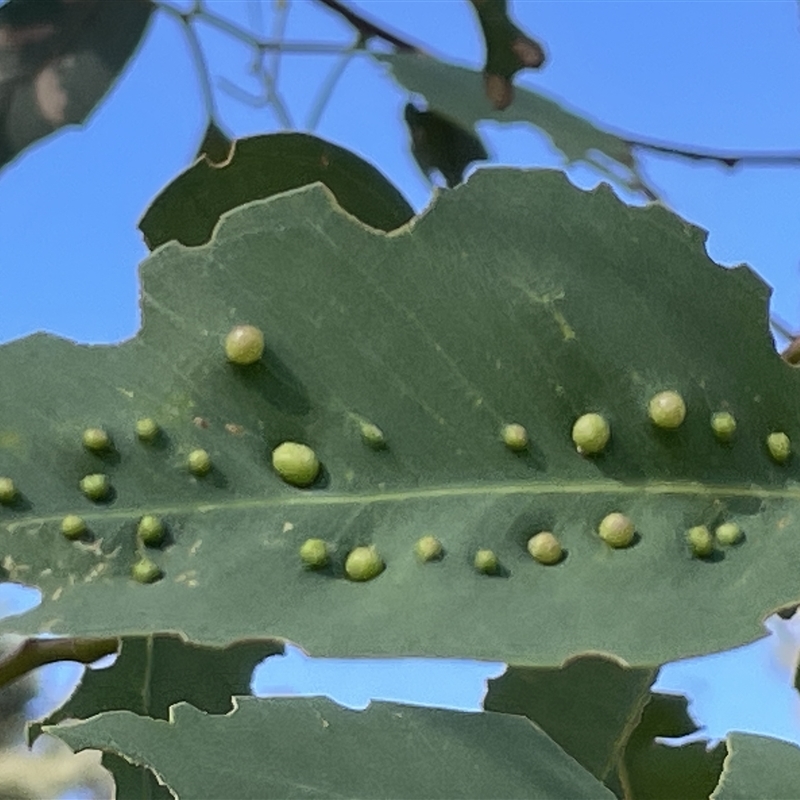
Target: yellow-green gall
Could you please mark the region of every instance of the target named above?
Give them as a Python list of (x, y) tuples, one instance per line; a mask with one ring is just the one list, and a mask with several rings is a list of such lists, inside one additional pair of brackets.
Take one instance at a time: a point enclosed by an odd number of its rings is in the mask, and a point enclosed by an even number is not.
[(299, 487), (305, 487), (311, 485), (317, 478), (320, 468), (320, 464), (313, 450), (306, 445), (294, 442), (284, 442), (274, 449), (272, 455), (272, 463), (275, 470), (284, 481)]
[(633, 542), (635, 531), (635, 527), (630, 518), (623, 514), (618, 512), (613, 512), (604, 517), (599, 526), (598, 531), (601, 538), (610, 546), (614, 548), (624, 548), (629, 546)]
[(157, 516), (151, 515), (145, 515), (140, 520), (137, 527), (137, 534), (139, 538), (145, 545), (155, 547), (162, 543), (165, 533), (165, 529), (163, 523)]
[(365, 422), (361, 422), (360, 429), (362, 439), (366, 445), (376, 450), (385, 448), (387, 443), (383, 432), (376, 424)]
[(693, 555), (700, 558), (706, 558), (712, 555), (714, 548), (714, 538), (706, 525), (696, 526), (690, 529), (687, 534), (687, 539)]
[(187, 461), (187, 465), (190, 472), (196, 476), (201, 477), (207, 474), (211, 469), (212, 464), (210, 455), (205, 449), (196, 449), (189, 453)]
[(434, 535), (427, 535), (422, 537), (415, 543), (414, 550), (415, 554), (421, 561), (425, 562), (437, 560), (441, 558), (443, 554), (443, 547), (440, 541)]
[(85, 521), (78, 515), (67, 515), (62, 519), (61, 526), (61, 532), (65, 538), (72, 540), (81, 538), (87, 531), (87, 526)]
[(737, 544), (741, 541), (743, 533), (737, 524), (728, 522), (722, 524), (717, 527), (715, 533), (717, 541), (724, 546), (729, 546)]
[(778, 463), (785, 463), (791, 457), (791, 443), (789, 438), (784, 432), (773, 432), (767, 438), (767, 447), (770, 455), (773, 460)]
[(98, 473), (96, 474), (90, 474), (81, 479), (80, 484), (80, 488), (84, 495), (91, 500), (98, 501), (107, 497), (110, 491), (110, 483), (108, 477), (104, 474)]
[(264, 335), (260, 329), (251, 325), (241, 325), (233, 328), (228, 334), (225, 341), (225, 350), (228, 360), (239, 365), (249, 365), (255, 363), (261, 358), (264, 348)]
[(527, 543), (527, 549), (532, 558), (538, 562), (547, 565), (557, 564), (562, 558), (563, 554), (563, 550), (558, 540), (552, 532), (543, 531), (532, 536)]
[(518, 452), (526, 449), (529, 441), (527, 431), (523, 425), (515, 423), (511, 423), (505, 425), (502, 429), (501, 436), (504, 443), (510, 450)]
[(350, 552), (345, 562), (345, 573), (350, 580), (357, 581), (368, 581), (378, 576), (384, 570), (385, 565), (374, 545), (357, 547)]
[(142, 418), (137, 421), (135, 428), (136, 434), (139, 439), (146, 442), (152, 442), (158, 436), (160, 428), (158, 424), (151, 418)]
[(601, 452), (606, 446), (610, 437), (610, 426), (604, 417), (596, 413), (589, 413), (581, 416), (575, 423), (572, 430), (572, 438), (580, 454), (593, 455)]
[(320, 569), (327, 565), (329, 560), (328, 547), (324, 540), (316, 538), (309, 538), (301, 546), (299, 552), (300, 557), (305, 566), (311, 569)]
[(109, 449), (111, 445), (111, 440), (109, 435), (103, 428), (87, 428), (83, 433), (82, 438), (82, 442), (85, 448), (94, 452), (100, 452)]
[(18, 492), (12, 479), (7, 477), (0, 477), (0, 503), (5, 505), (13, 503), (17, 497)]
[(713, 433), (718, 440), (724, 442), (730, 441), (733, 437), (737, 427), (735, 418), (730, 412), (715, 412), (711, 418), (711, 425)]
[(143, 557), (132, 567), (132, 576), (137, 582), (144, 583), (152, 583), (160, 579), (163, 574), (160, 568), (149, 558)]
[(683, 422), (686, 415), (686, 405), (680, 394), (674, 391), (665, 391), (657, 394), (651, 398), (648, 408), (648, 413), (653, 424), (662, 429), (677, 429)]
[(486, 549), (481, 549), (476, 552), (474, 559), (474, 566), (477, 571), (489, 575), (494, 574), (498, 571), (499, 565), (498, 559), (492, 550)]

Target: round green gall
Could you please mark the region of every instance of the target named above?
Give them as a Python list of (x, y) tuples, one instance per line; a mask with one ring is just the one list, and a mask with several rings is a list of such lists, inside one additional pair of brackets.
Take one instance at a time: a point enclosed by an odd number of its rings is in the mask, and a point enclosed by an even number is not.
[(348, 578), (353, 581), (368, 581), (378, 576), (384, 570), (385, 565), (374, 545), (366, 546), (357, 547), (350, 552), (345, 562), (345, 572)]
[(630, 546), (633, 542), (635, 531), (635, 527), (630, 518), (623, 514), (618, 512), (613, 512), (604, 517), (599, 526), (598, 531), (601, 538), (610, 546), (614, 548), (624, 548)]
[(67, 515), (62, 520), (60, 528), (63, 536), (70, 540), (75, 540), (81, 538), (88, 530), (86, 523), (79, 515)]
[(363, 442), (370, 447), (377, 450), (385, 448), (387, 444), (385, 436), (382, 430), (376, 424), (365, 422), (360, 423), (360, 430)]
[(143, 418), (136, 421), (135, 429), (137, 437), (142, 441), (147, 442), (151, 442), (155, 440), (159, 433), (160, 429), (159, 425), (151, 418)]
[(712, 555), (714, 548), (714, 538), (706, 525), (696, 526), (690, 529), (687, 534), (687, 539), (693, 555), (699, 558), (706, 558)]
[(686, 405), (680, 394), (674, 391), (665, 391), (657, 394), (651, 398), (648, 407), (649, 416), (654, 425), (660, 428), (670, 430), (678, 428), (684, 421), (686, 414)]
[(309, 538), (301, 546), (299, 552), (300, 558), (304, 565), (310, 569), (319, 569), (325, 567), (329, 561), (329, 557), (327, 544), (323, 540), (316, 538)]
[(527, 544), (527, 549), (532, 558), (541, 564), (550, 565), (558, 563), (563, 558), (563, 550), (558, 540), (553, 533), (545, 531), (532, 535)]
[(593, 455), (601, 452), (606, 446), (610, 437), (610, 426), (604, 417), (596, 413), (589, 413), (581, 416), (575, 423), (572, 430), (572, 438), (579, 453), (583, 455)]
[(288, 483), (300, 487), (307, 487), (315, 481), (319, 473), (320, 464), (313, 450), (306, 445), (294, 442), (284, 442), (274, 449), (272, 455), (272, 463), (275, 470), (282, 479)]
[(718, 542), (724, 546), (730, 546), (738, 544), (741, 540), (743, 535), (741, 529), (736, 523), (722, 523), (716, 528), (715, 535)]
[(15, 485), (12, 479), (7, 477), (0, 477), (0, 504), (8, 505), (14, 502), (18, 493)]
[(99, 473), (86, 475), (80, 482), (80, 489), (86, 497), (94, 501), (98, 501), (107, 497), (110, 491), (110, 483), (108, 478), (105, 474)]
[(729, 442), (733, 437), (737, 427), (735, 418), (730, 412), (715, 412), (711, 418), (711, 427), (715, 437), (722, 442)]
[(481, 549), (476, 552), (474, 559), (474, 566), (477, 571), (489, 575), (495, 574), (499, 568), (499, 563), (497, 558), (493, 551), (488, 549)]
[(440, 541), (434, 535), (426, 535), (418, 540), (414, 546), (414, 552), (418, 559), (423, 562), (435, 561), (441, 558), (443, 554), (443, 547)]
[(87, 449), (94, 452), (101, 452), (110, 448), (111, 444), (111, 440), (109, 435), (103, 428), (88, 428), (83, 432), (82, 439), (83, 446)]
[(194, 475), (200, 477), (204, 476), (211, 470), (212, 464), (210, 455), (205, 449), (196, 449), (189, 453), (187, 461), (187, 465), (190, 472)]
[(240, 365), (249, 365), (258, 361), (262, 356), (264, 349), (264, 335), (260, 329), (251, 325), (241, 325), (233, 328), (228, 334), (225, 340), (225, 350), (228, 361)]
[(526, 449), (529, 441), (527, 432), (524, 426), (516, 423), (511, 423), (506, 425), (502, 429), (501, 436), (504, 443), (511, 451), (519, 452)]
[(165, 530), (163, 523), (157, 516), (151, 515), (145, 515), (140, 520), (137, 527), (137, 536), (147, 546), (155, 547), (161, 544), (164, 538)]
[(773, 432), (767, 438), (767, 449), (772, 459), (776, 462), (781, 464), (787, 462), (791, 455), (791, 443), (789, 438), (784, 432)]
[(133, 579), (140, 583), (152, 583), (160, 579), (163, 575), (161, 570), (150, 558), (143, 557), (132, 567), (132, 575)]

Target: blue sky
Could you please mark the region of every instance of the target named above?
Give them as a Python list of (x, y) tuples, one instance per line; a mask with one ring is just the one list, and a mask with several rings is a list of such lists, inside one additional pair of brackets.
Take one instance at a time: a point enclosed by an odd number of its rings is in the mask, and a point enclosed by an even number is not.
[[(174, 19), (157, 13), (141, 50), (86, 128), (65, 131), (35, 146), (0, 175), (0, 344), (42, 329), (83, 342), (115, 342), (134, 336), (139, 325), (137, 264), (147, 253), (135, 224), (155, 194), (189, 163), (200, 141), (204, 121), (201, 95), (185, 42)], [(520, 26), (545, 44), (550, 60), (542, 71), (525, 75), (517, 82), (545, 91), (610, 130), (693, 148), (739, 152), (799, 151), (800, 12), (794, 0), (763, 2), (540, 2), (510, 2)], [(724, 167), (646, 154), (641, 158), (646, 174), (672, 210), (709, 231), (708, 250), (722, 264), (749, 263), (774, 289), (773, 310), (800, 329), (800, 169), (796, 167)], [(714, 738), (732, 729), (767, 733), (800, 742), (800, 701), (790, 682), (798, 641), (790, 624), (774, 622), (779, 634), (734, 652), (666, 667), (658, 683), (662, 689), (689, 693), (693, 711)], [(257, 671), (258, 691), (327, 693), (348, 704), (362, 707), (370, 696), (476, 709), (487, 676), (499, 673), (500, 666), (445, 663), (425, 666), (417, 660), (362, 665), (308, 660), (295, 650), (285, 659), (272, 659)], [(401, 119), (407, 96), (369, 58), (351, 57), (314, 132), (354, 150), (383, 170), (418, 210), (430, 201), (430, 187), (412, 161)], [(435, 54), (466, 66), (481, 67), (482, 49), (478, 26), (466, 0), (374, 0), (350, 4)], [(215, 82), (219, 114), (227, 129), (239, 137), (278, 129), (280, 123), (271, 109), (252, 109), (221, 90), (223, 78), (254, 94), (259, 88), (247, 71), (251, 52), (204, 26), (199, 31)], [(282, 55), (279, 88), (296, 127), (305, 130), (320, 88), (341, 55)], [(486, 123), (480, 126), (494, 160), (511, 166), (558, 166), (561, 158), (531, 125)], [(286, 40), (352, 44), (352, 31), (335, 16), (308, 0), (289, 0), (284, 32)], [(216, 11), (271, 36), (277, 3), (227, 0), (207, 4)], [(48, 671), (47, 701), (60, 693), (75, 671)], [(579, 166), (569, 173), (580, 186), (594, 185), (599, 177)], [(0, 590), (0, 610), (21, 600)]]

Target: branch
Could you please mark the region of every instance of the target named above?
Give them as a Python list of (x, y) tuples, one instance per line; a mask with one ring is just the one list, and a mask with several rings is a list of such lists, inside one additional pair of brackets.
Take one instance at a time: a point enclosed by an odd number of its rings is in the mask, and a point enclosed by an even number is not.
[(0, 660), (0, 688), (4, 687), (31, 671), (47, 664), (63, 661), (73, 661), (84, 664), (89, 664), (103, 657), (118, 652), (120, 641), (116, 638), (55, 638), (53, 639), (27, 639), (15, 650), (6, 657)]
[(380, 38), (396, 47), (401, 51), (410, 52), (421, 52), (419, 48), (381, 27), (371, 22), (345, 6), (338, 0), (316, 0), (322, 5), (337, 13), (356, 29), (361, 37), (365, 40), (375, 37)]
[(712, 161), (731, 168), (744, 164), (753, 165), (800, 165), (800, 152), (773, 152), (729, 153), (690, 149), (675, 145), (633, 138), (621, 134), (620, 138), (628, 145), (655, 152), (697, 161)]

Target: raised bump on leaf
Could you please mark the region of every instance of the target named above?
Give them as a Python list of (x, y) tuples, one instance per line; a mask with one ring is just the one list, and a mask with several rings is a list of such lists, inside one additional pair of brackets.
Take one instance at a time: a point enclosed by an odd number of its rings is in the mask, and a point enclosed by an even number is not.
[(382, 430), (376, 425), (372, 423), (361, 421), (359, 425), (363, 442), (375, 450), (385, 448), (387, 444), (385, 436)]
[(261, 358), (264, 348), (264, 335), (260, 329), (252, 325), (240, 325), (233, 328), (228, 334), (225, 341), (225, 350), (228, 360), (239, 365), (249, 365), (255, 363)]
[(86, 533), (87, 529), (86, 522), (79, 515), (67, 515), (62, 520), (60, 528), (63, 536), (70, 540), (78, 539)]
[(307, 487), (315, 481), (319, 473), (320, 464), (313, 450), (306, 445), (294, 442), (284, 442), (274, 449), (272, 455), (272, 463), (275, 470), (284, 481), (299, 487)]
[(100, 452), (109, 449), (111, 445), (111, 440), (109, 434), (103, 428), (87, 428), (82, 435), (82, 442), (84, 447), (89, 450), (95, 452)]
[(691, 528), (687, 533), (687, 539), (693, 555), (699, 558), (707, 558), (713, 554), (714, 548), (714, 538), (706, 525), (699, 525)]
[(309, 569), (319, 569), (327, 565), (329, 558), (327, 545), (324, 540), (316, 538), (309, 538), (300, 547), (299, 554), (302, 561)]
[(348, 578), (353, 581), (368, 581), (378, 576), (385, 569), (385, 564), (376, 549), (375, 545), (357, 547), (350, 552), (345, 562), (345, 572)]
[(629, 546), (633, 541), (635, 533), (635, 527), (630, 518), (619, 512), (613, 512), (604, 517), (598, 528), (599, 535), (602, 539), (613, 548), (624, 548)]
[(721, 524), (717, 527), (715, 533), (717, 540), (721, 545), (728, 546), (738, 544), (741, 540), (743, 535), (739, 526), (731, 522)]
[(443, 547), (439, 539), (432, 535), (427, 535), (420, 538), (414, 545), (414, 552), (418, 559), (424, 562), (432, 561), (440, 559), (443, 554)]
[(711, 425), (713, 433), (718, 440), (725, 442), (730, 441), (733, 437), (737, 427), (735, 418), (730, 412), (715, 412), (711, 418)]
[(558, 563), (563, 558), (563, 550), (560, 543), (553, 533), (548, 531), (542, 531), (532, 536), (527, 543), (527, 549), (532, 558), (541, 564), (550, 565)]
[(140, 540), (147, 546), (155, 547), (162, 543), (165, 533), (165, 529), (163, 523), (157, 516), (151, 515), (145, 515), (140, 520), (137, 526), (137, 534)]
[(187, 465), (190, 472), (196, 476), (201, 477), (207, 474), (211, 469), (212, 464), (210, 456), (206, 450), (202, 449), (196, 449), (189, 453), (187, 461)]
[(772, 459), (776, 462), (781, 464), (786, 462), (790, 457), (792, 452), (790, 438), (783, 432), (772, 432), (767, 438), (767, 449)]
[(580, 454), (593, 455), (601, 452), (608, 443), (610, 436), (610, 428), (608, 423), (602, 415), (595, 413), (589, 413), (581, 416), (575, 423), (572, 430), (572, 438)]
[(8, 505), (14, 502), (18, 493), (15, 485), (12, 479), (7, 477), (0, 477), (0, 504)]
[(474, 566), (477, 571), (489, 575), (497, 574), (499, 567), (499, 562), (494, 552), (489, 549), (481, 549), (476, 552), (474, 559)]
[(160, 428), (158, 424), (151, 418), (142, 418), (137, 421), (135, 427), (136, 434), (139, 439), (146, 442), (152, 442), (158, 435)]
[(163, 575), (162, 570), (150, 559), (146, 557), (142, 557), (139, 561), (135, 563), (132, 569), (132, 575), (133, 579), (140, 583), (151, 583), (160, 579)]
[(678, 428), (684, 421), (686, 414), (686, 406), (682, 397), (678, 392), (670, 390), (661, 392), (652, 397), (648, 406), (649, 416), (654, 425), (660, 428), (670, 430)]
[(80, 489), (86, 497), (94, 501), (98, 501), (104, 499), (110, 493), (110, 482), (107, 475), (100, 473), (86, 475), (80, 482)]
[(504, 443), (511, 451), (522, 451), (528, 446), (528, 435), (525, 427), (517, 423), (508, 423), (502, 429), (501, 436)]

